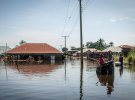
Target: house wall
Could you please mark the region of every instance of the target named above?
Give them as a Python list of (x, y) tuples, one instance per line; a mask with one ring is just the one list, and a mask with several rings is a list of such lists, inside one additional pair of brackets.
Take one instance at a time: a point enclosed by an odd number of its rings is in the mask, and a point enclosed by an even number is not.
[(62, 54), (8, 54), (8, 57), (13, 60), (25, 60), (29, 58), (29, 57), (34, 59), (34, 61), (38, 61), (39, 59), (44, 61), (49, 60), (62, 60)]

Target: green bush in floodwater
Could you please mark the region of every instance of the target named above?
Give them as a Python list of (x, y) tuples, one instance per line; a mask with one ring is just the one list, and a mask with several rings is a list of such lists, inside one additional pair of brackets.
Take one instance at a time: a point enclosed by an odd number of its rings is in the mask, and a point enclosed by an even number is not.
[(132, 60), (132, 56), (128, 57), (128, 64), (131, 64)]
[(133, 60), (133, 64), (135, 64), (135, 57)]
[(135, 51), (130, 51), (128, 55), (128, 63), (131, 64), (135, 64)]

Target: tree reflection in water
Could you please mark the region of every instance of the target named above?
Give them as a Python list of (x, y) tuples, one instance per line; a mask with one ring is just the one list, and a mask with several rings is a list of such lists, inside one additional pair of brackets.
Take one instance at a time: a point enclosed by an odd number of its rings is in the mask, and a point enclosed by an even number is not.
[(131, 80), (135, 80), (135, 65), (130, 65), (129, 64), (128, 69), (131, 74)]

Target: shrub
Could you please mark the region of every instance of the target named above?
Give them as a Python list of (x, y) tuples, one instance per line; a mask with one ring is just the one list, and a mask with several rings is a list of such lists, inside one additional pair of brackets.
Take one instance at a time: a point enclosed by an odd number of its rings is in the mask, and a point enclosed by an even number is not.
[(133, 64), (135, 64), (135, 56), (133, 59)]
[(115, 54), (114, 58), (115, 62), (118, 62), (119, 60), (119, 56), (116, 56)]
[(128, 62), (130, 65), (133, 59), (131, 55), (129, 58), (128, 56)]

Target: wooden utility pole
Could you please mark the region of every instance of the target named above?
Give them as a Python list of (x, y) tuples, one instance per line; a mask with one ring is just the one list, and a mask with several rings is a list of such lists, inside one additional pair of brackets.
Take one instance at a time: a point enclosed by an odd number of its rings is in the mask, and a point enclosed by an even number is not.
[(79, 0), (79, 6), (80, 18), (80, 41), (81, 53), (81, 63), (83, 63), (83, 43), (82, 30), (82, 0)]
[(7, 44), (6, 42), (5, 54), (6, 57), (7, 55)]
[[(66, 42), (66, 38), (70, 36), (61, 36), (64, 37), (65, 41), (65, 48), (66, 49)], [(65, 51), (65, 53), (68, 51), (66, 50)]]
[(83, 94), (83, 43), (82, 30), (82, 0), (79, 0), (79, 6), (80, 10), (79, 8), (80, 16), (80, 40), (81, 54), (81, 61), (80, 74), (80, 100), (82, 100)]

